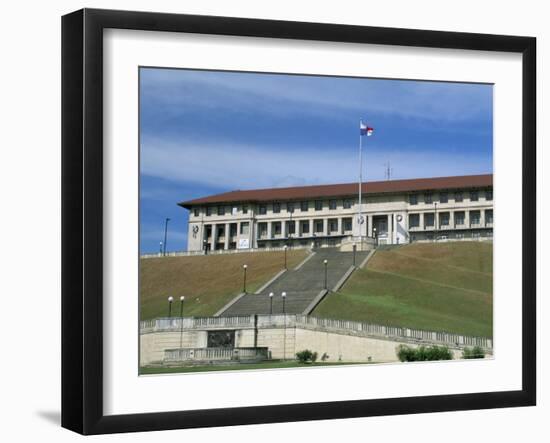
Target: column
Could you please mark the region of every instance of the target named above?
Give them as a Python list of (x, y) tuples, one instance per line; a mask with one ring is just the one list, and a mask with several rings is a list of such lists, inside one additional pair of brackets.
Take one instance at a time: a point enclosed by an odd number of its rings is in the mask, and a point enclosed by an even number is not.
[(281, 234), (282, 238), (284, 238), (288, 237), (287, 232), (288, 234), (288, 221), (284, 220), (282, 221), (281, 222)]
[(419, 221), (420, 229), (423, 230), (425, 229), (424, 220), (424, 213), (420, 213), (419, 216)]
[(388, 214), (387, 217), (388, 223), (387, 221), (388, 230), (387, 228), (388, 242), (389, 244), (393, 244), (393, 214)]
[(449, 228), (451, 229), (455, 229), (455, 224), (454, 211), (449, 211)]
[(481, 209), (480, 212), (480, 225), (481, 227), (485, 227), (485, 209)]
[(216, 250), (217, 236), (217, 224), (213, 223), (212, 226), (211, 245), (211, 249), (212, 251)]
[(325, 218), (323, 220), (323, 236), (327, 236), (328, 234), (328, 220), (329, 219)]
[(271, 221), (267, 221), (267, 237), (268, 239), (272, 239), (272, 223)]
[(470, 215), (468, 210), (465, 210), (465, 226), (468, 228), (470, 228)]
[(249, 222), (249, 239), (251, 247), (252, 248), (258, 248), (258, 241), (257, 243), (258, 235), (258, 222), (257, 222), (252, 219)]
[(230, 224), (229, 223), (225, 223), (224, 232), (224, 249), (227, 250), (229, 249), (230, 228)]
[(342, 224), (342, 219), (340, 216), (337, 220), (338, 226), (338, 235), (341, 235), (343, 233)]
[(367, 232), (367, 236), (372, 238), (373, 236), (373, 215), (368, 215), (367, 218), (367, 227), (368, 231)]

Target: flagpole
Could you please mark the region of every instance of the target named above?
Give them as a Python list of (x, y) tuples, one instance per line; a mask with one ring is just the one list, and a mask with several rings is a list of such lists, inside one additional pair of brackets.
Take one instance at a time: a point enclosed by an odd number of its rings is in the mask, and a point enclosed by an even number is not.
[(359, 236), (360, 250), (363, 251), (362, 228), (361, 224), (362, 218), (362, 179), (362, 134), (361, 132), (362, 120), (360, 120), (359, 151), (359, 186), (358, 193), (359, 197), (358, 202), (358, 218)]

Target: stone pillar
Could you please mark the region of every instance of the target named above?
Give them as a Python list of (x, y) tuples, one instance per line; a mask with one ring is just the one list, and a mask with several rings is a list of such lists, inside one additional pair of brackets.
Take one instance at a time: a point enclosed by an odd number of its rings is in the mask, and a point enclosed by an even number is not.
[(224, 239), (225, 237), (224, 245), (224, 249), (227, 250), (229, 249), (230, 230), (230, 223), (225, 223), (224, 232), (225, 234)]
[(424, 213), (420, 213), (419, 216), (419, 226), (421, 230), (423, 230), (425, 229), (424, 220)]
[(313, 236), (314, 232), (314, 221), (313, 219), (309, 219), (309, 236)]
[(367, 227), (368, 231), (367, 232), (367, 236), (372, 238), (373, 236), (373, 215), (368, 215), (367, 218)]
[(267, 239), (272, 239), (272, 223), (273, 222), (269, 221), (267, 223)]
[(340, 216), (337, 220), (338, 226), (338, 235), (341, 235), (343, 232), (343, 226), (342, 219)]
[(286, 238), (288, 235), (288, 221), (284, 220), (281, 223), (281, 234), (282, 238)]
[(450, 211), (449, 214), (449, 228), (451, 229), (455, 229), (455, 224), (454, 211)]
[(389, 244), (393, 244), (393, 214), (388, 214), (387, 217), (387, 223), (388, 229), (387, 227), (388, 242)]
[(469, 228), (470, 228), (470, 215), (468, 210), (467, 210), (463, 212), (465, 212), (465, 218), (464, 216), (465, 221), (464, 222), (466, 227)]
[(481, 209), (480, 212), (480, 225), (481, 227), (485, 227), (485, 209)]
[(217, 224), (213, 223), (212, 226), (211, 245), (211, 249), (212, 251), (216, 250), (217, 236)]
[(323, 220), (323, 236), (327, 236), (328, 234), (328, 220), (329, 219), (325, 218)]

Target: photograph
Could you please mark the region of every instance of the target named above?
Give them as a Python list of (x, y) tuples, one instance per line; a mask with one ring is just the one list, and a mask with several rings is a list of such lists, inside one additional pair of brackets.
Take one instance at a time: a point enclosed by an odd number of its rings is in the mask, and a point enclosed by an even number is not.
[(347, 365), (363, 365), (495, 358), (493, 351), (493, 84), (315, 75), (311, 74), (231, 71), (139, 66), (139, 375), (274, 369), (278, 370)]

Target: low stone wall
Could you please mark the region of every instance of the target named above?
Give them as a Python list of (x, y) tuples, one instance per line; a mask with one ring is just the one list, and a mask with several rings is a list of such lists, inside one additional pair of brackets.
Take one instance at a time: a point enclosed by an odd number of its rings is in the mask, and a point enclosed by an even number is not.
[[(325, 353), (329, 356), (327, 361), (332, 362), (342, 361), (349, 362), (397, 362), (396, 348), (401, 344), (406, 344), (413, 347), (428, 343), (417, 343), (391, 338), (386, 339), (370, 337), (349, 335), (327, 331), (323, 331), (292, 326), (288, 327), (258, 328), (257, 343), (254, 342), (254, 329), (244, 329), (236, 330), (235, 337), (235, 347), (242, 348), (264, 347), (268, 349), (272, 359), (294, 359), (297, 352), (307, 349), (317, 352), (319, 359)], [(141, 341), (140, 364), (143, 366), (163, 361), (166, 350), (179, 347), (180, 339), (180, 332), (165, 332), (141, 334)], [(207, 331), (183, 331), (183, 347), (206, 347)], [(461, 354), (461, 347), (451, 348), (455, 358), (459, 358)]]
[(250, 347), (248, 348), (189, 348), (167, 349), (164, 354), (163, 363), (168, 364), (172, 363), (191, 362), (237, 361), (260, 361), (269, 358), (267, 347)]

